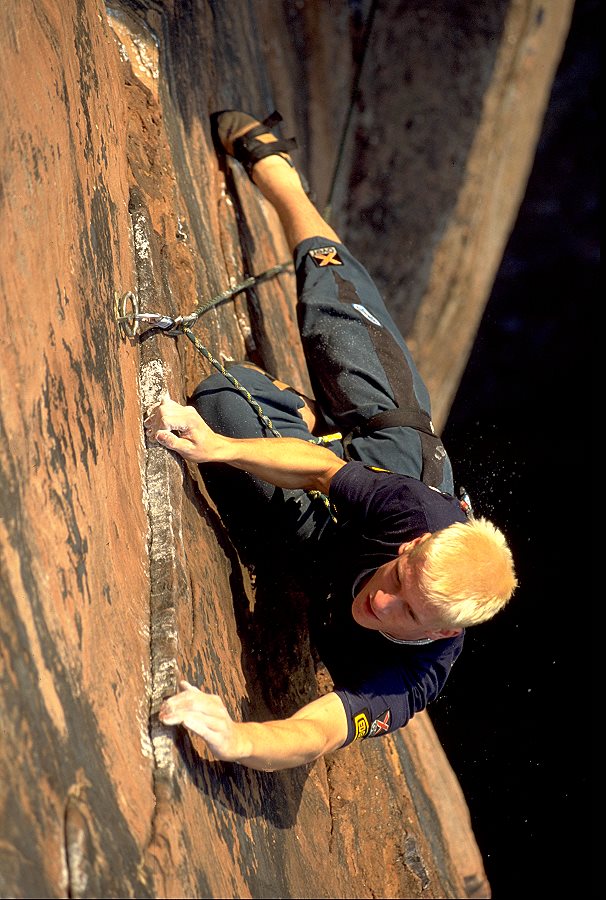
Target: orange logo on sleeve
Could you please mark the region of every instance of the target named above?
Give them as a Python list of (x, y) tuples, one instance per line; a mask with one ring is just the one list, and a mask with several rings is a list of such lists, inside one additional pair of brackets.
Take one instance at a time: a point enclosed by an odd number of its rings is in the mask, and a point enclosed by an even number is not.
[(309, 253), (317, 267), (326, 267), (330, 265), (337, 266), (344, 265), (338, 254), (336, 247), (332, 246), (318, 249), (310, 250)]

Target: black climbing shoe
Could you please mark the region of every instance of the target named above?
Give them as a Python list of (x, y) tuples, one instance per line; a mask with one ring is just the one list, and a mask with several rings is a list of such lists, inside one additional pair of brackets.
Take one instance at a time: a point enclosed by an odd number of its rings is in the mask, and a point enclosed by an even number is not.
[[(254, 166), (261, 160), (271, 155), (280, 155), (291, 167), (296, 168), (288, 152), (297, 148), (296, 138), (281, 138), (268, 142), (257, 140), (260, 135), (273, 134), (272, 128), (282, 120), (280, 113), (275, 111), (261, 122), (253, 116), (237, 110), (224, 110), (211, 114), (213, 135), (221, 148), (243, 165), (251, 181)], [(296, 169), (305, 192), (309, 195), (309, 187), (303, 175)], [(243, 135), (242, 130), (252, 125)]]

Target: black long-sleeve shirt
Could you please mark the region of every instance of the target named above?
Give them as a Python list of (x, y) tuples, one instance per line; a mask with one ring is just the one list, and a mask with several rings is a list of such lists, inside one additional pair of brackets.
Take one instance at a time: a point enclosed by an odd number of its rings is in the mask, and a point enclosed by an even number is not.
[(331, 544), (327, 568), (331, 573), (330, 593), (316, 618), (316, 640), (320, 654), (333, 679), (335, 690), (343, 702), (348, 720), (348, 735), (344, 745), (358, 739), (379, 736), (403, 727), (413, 715), (423, 709), (438, 696), (463, 645), (464, 635), (418, 644), (396, 644), (378, 632), (358, 626), (350, 612), (353, 599), (365, 579), (380, 566), (396, 558), (399, 546), (425, 533), (438, 531), (455, 522), (466, 522), (466, 517), (457, 499), (427, 486), (414, 478), (371, 468), (357, 462), (350, 462), (333, 477), (329, 496), (337, 515), (336, 539)]

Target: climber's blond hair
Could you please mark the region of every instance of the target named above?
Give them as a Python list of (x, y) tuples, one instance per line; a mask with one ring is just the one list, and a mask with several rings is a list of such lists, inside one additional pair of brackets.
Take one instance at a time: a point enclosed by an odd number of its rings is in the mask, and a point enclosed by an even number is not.
[(464, 628), (488, 620), (504, 607), (511, 597), (517, 585), (511, 551), (502, 532), (486, 519), (476, 518), (464, 523), (454, 523), (416, 545), (409, 556), (418, 574), (418, 581), (421, 592), (444, 626)]

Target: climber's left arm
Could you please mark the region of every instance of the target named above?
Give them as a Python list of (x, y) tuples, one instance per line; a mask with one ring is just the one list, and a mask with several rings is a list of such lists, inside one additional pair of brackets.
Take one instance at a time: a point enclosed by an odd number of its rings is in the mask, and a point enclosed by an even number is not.
[(234, 722), (220, 697), (205, 693), (185, 681), (181, 681), (179, 692), (164, 702), (159, 713), (160, 720), (166, 725), (182, 724), (204, 739), (214, 758), (235, 762), (259, 770), (272, 771), (304, 765), (342, 746), (347, 737), (348, 729), (344, 706), (338, 695), (331, 692), (307, 704), (289, 718), (264, 722)]
[(197, 463), (221, 462), (243, 470), (280, 488), (314, 490), (328, 494), (332, 478), (346, 463), (325, 447), (296, 438), (282, 437), (270, 440), (263, 438), (242, 439), (225, 437), (212, 430), (192, 406), (184, 406), (166, 397), (152, 412), (145, 422), (146, 430), (150, 437), (168, 449), (173, 450), (187, 460)]

